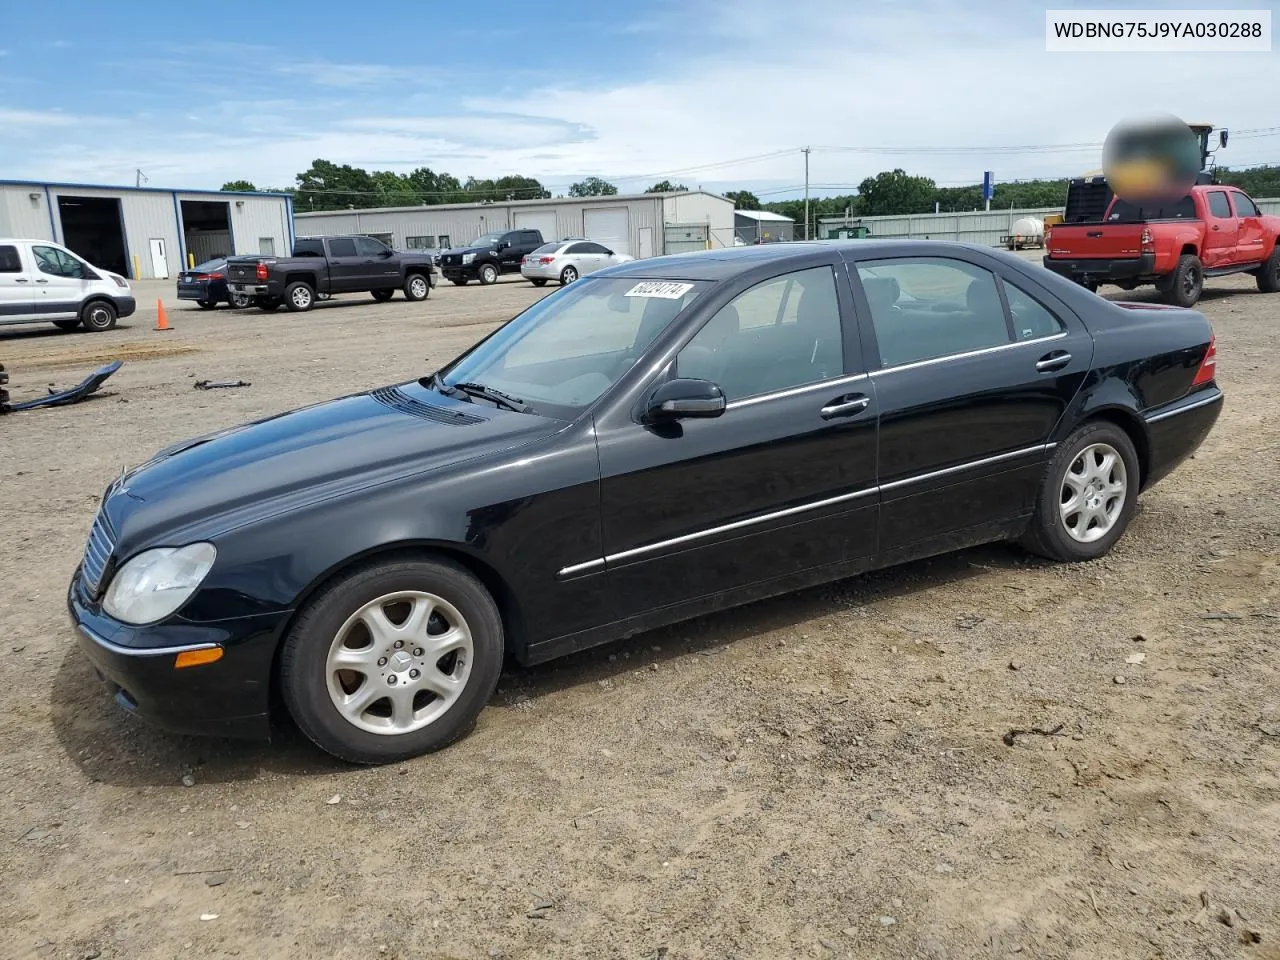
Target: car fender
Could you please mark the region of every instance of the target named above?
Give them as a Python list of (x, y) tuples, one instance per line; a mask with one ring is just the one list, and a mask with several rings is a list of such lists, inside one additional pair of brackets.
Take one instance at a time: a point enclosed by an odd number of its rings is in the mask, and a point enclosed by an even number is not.
[(1105, 374), (1101, 377), (1085, 383), (1060, 421), (1051, 439), (1054, 444), (1063, 442), (1084, 423), (1096, 420), (1109, 420), (1122, 427), (1129, 435), (1138, 453), (1142, 475), (1147, 474), (1149, 439), (1146, 424), (1142, 414), (1143, 404), (1132, 384), (1118, 376)]

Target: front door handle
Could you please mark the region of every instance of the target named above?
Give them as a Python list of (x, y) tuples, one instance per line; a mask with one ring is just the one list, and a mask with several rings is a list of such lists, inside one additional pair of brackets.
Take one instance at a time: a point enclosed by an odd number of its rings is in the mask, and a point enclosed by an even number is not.
[(20, 278), (15, 278), (15, 282), (24, 284), (30, 282), (28, 278), (18, 277)]
[(867, 408), (870, 403), (870, 398), (864, 395), (856, 394), (836, 398), (821, 408), (820, 414), (823, 419), (831, 419), (850, 416)]
[(1040, 372), (1050, 372), (1059, 370), (1068, 365), (1072, 358), (1070, 353), (1063, 351), (1055, 351), (1046, 355), (1036, 362), (1036, 370)]
[(39, 284), (46, 284), (50, 282), (46, 279), (38, 279), (36, 282)]

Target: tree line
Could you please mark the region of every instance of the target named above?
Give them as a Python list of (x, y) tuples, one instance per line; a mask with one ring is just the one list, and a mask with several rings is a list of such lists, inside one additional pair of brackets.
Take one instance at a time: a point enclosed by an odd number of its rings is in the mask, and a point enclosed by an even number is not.
[[(297, 185), (279, 190), (293, 195), (295, 210), (312, 211), (538, 199), (550, 199), (552, 195), (537, 178), (512, 175), (493, 179), (469, 178), (465, 181), (423, 166), (406, 174), (389, 171), (372, 171), (316, 159), (308, 170), (296, 175)], [(852, 194), (809, 198), (810, 222), (823, 217), (897, 215), (934, 212), (935, 207), (945, 212), (983, 209), (981, 184), (939, 187), (933, 179), (896, 169), (865, 178)], [(1065, 203), (1067, 179), (1038, 179), (995, 184), (992, 209), (1056, 207)], [(1239, 187), (1255, 197), (1280, 197), (1280, 166), (1264, 166), (1241, 170), (1218, 168), (1219, 181)], [(738, 209), (761, 209), (782, 214), (801, 224), (804, 220), (804, 200), (796, 199), (764, 203), (749, 190), (723, 192)], [(609, 196), (618, 194), (616, 185), (592, 175), (568, 187), (569, 197)], [(645, 193), (674, 192), (688, 189), (685, 185), (664, 179), (648, 188)], [(258, 192), (254, 184), (243, 179), (224, 183), (222, 190)]]

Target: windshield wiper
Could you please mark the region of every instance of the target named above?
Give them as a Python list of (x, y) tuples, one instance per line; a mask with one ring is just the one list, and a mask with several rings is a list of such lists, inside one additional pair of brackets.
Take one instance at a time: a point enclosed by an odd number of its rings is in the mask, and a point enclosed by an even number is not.
[(531, 407), (521, 399), (482, 384), (473, 382), (463, 382), (452, 385), (452, 389), (461, 391), (471, 396), (478, 396), (488, 400), (499, 406), (504, 407), (518, 413), (528, 413), (533, 412)]

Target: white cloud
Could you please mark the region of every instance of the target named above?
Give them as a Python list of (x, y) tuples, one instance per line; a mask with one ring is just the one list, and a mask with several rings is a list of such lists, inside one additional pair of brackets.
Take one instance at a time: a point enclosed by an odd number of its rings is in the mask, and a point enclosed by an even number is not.
[(0, 108), (0, 128), (7, 134), (19, 134), (37, 129), (72, 126), (85, 122), (84, 118), (77, 117), (54, 111), (41, 111)]

